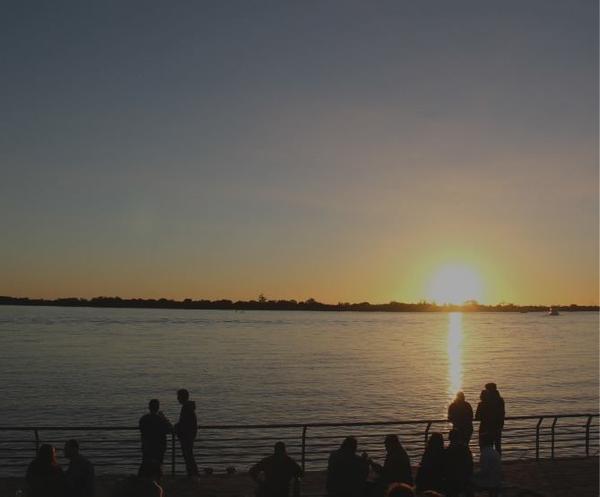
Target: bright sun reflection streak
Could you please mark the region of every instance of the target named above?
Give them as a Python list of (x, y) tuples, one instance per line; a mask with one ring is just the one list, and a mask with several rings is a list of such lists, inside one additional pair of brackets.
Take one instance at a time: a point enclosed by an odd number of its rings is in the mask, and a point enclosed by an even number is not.
[(461, 390), (462, 386), (462, 344), (463, 340), (462, 317), (462, 313), (458, 313), (454, 312), (449, 314), (448, 341), (448, 378), (449, 384), (448, 391), (451, 398), (453, 398), (457, 392)]

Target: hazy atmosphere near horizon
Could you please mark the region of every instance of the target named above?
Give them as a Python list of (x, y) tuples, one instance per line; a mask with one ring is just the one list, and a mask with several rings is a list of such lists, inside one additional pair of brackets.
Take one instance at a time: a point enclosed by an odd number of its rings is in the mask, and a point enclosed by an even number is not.
[(483, 303), (550, 304), (599, 304), (598, 127), (598, 3), (592, 0), (540, 1), (371, 2), (343, 1), (272, 2), (97, 2), (5, 3), (0, 18), (2, 53), (0, 143), (0, 295), (39, 297), (96, 296), (249, 299), (263, 292), (268, 298), (371, 302), (476, 299)]

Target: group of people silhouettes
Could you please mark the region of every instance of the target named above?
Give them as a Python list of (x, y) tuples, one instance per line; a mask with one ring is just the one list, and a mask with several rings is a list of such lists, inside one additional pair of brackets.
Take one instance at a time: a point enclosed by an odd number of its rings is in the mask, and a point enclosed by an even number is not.
[[(446, 446), (442, 433), (432, 433), (429, 437), (414, 479), (409, 457), (397, 435), (386, 435), (384, 442), (386, 455), (383, 464), (377, 463), (365, 452), (358, 456), (358, 440), (351, 436), (344, 439), (339, 448), (330, 454), (327, 470), (326, 490), (329, 497), (402, 497), (420, 495), (429, 497), (444, 496), (449, 497), (472, 496), (474, 489), (487, 489), (491, 497), (495, 495), (501, 483), (501, 438), (505, 415), (504, 401), (494, 383), (488, 383), (482, 392), (475, 413), (460, 391), (448, 408), (448, 419), (453, 425)], [(156, 399), (149, 400), (149, 412), (139, 419), (142, 450), (142, 460), (138, 473), (138, 490), (126, 493), (133, 495), (163, 496), (160, 484), (161, 468), (167, 448), (167, 436), (173, 432), (177, 435), (185, 462), (187, 475), (194, 479), (198, 477), (198, 468), (194, 456), (194, 444), (198, 428), (195, 402), (191, 401), (187, 390), (181, 389), (176, 392), (181, 409), (178, 421), (173, 426), (160, 410), (160, 402)], [(80, 452), (77, 440), (69, 440), (65, 445), (65, 455), (70, 461), (65, 473), (57, 462), (55, 449), (50, 445), (41, 445), (35, 458), (28, 467), (26, 478), (29, 497), (92, 497), (94, 493), (94, 467)], [(273, 454), (264, 458), (250, 468), (249, 474), (257, 483), (256, 497), (286, 497), (290, 495), (290, 486), (302, 476), (302, 469), (287, 453), (285, 444), (280, 441), (275, 444)], [(480, 449), (479, 471), (474, 473), (473, 457), (469, 445), (473, 432), (473, 420), (479, 420), (478, 436)]]
[(35, 459), (29, 464), (26, 474), (26, 480), (29, 497), (93, 497), (95, 485), (95, 474), (94, 467), (87, 458), (79, 453), (79, 443), (73, 439), (67, 441), (64, 446), (64, 455), (70, 461), (65, 472), (57, 462), (56, 450), (52, 445), (46, 444), (40, 445)]
[(159, 399), (151, 399), (148, 406), (149, 412), (141, 417), (139, 422), (142, 444), (142, 462), (139, 472), (139, 476), (150, 476), (160, 471), (167, 447), (167, 435), (174, 432), (179, 440), (186, 467), (187, 475), (193, 477), (198, 475), (198, 470), (194, 455), (194, 442), (196, 438), (198, 427), (195, 402), (190, 400), (188, 390), (181, 389), (177, 391), (177, 399), (181, 405), (181, 409), (178, 422), (173, 426), (160, 409)]

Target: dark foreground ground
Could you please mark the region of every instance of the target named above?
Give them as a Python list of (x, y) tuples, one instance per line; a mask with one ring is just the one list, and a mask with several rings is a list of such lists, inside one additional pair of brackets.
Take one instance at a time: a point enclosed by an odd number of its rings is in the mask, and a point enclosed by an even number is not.
[[(540, 495), (547, 497), (599, 497), (599, 461), (597, 456), (583, 459), (564, 459), (536, 461), (515, 461), (505, 463), (503, 467), (507, 489), (504, 495), (508, 497)], [(254, 485), (251, 479), (245, 475), (240, 474), (231, 476), (217, 475), (209, 477), (203, 476), (196, 483), (183, 478), (165, 478), (163, 485), (166, 497), (250, 497), (254, 495)], [(301, 496), (315, 496), (324, 494), (325, 472), (309, 472), (303, 479)], [(98, 478), (96, 497), (112, 497), (115, 486), (122, 476), (102, 476)], [(8, 478), (0, 478), (0, 497), (14, 497), (17, 489), (24, 488), (23, 478)], [(536, 494), (520, 493), (523, 489), (533, 490)]]

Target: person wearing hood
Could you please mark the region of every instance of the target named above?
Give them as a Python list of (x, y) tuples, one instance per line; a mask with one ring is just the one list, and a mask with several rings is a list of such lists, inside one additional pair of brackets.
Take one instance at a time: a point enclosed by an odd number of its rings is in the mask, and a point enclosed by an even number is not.
[(495, 383), (487, 383), (480, 397), (481, 401), (478, 406), (476, 412), (475, 419), (480, 421), (479, 430), (479, 442), (480, 448), (483, 448), (483, 439), (491, 438), (496, 451), (501, 454), (501, 438), (505, 417), (505, 403), (499, 392)]
[(177, 397), (178, 401), (182, 406), (180, 413), (179, 419), (174, 428), (179, 439), (186, 466), (187, 476), (194, 477), (198, 476), (198, 469), (195, 461), (193, 452), (195, 439), (197, 434), (198, 424), (195, 411), (196, 405), (194, 401), (189, 400), (189, 392), (185, 389), (181, 389), (177, 391)]

